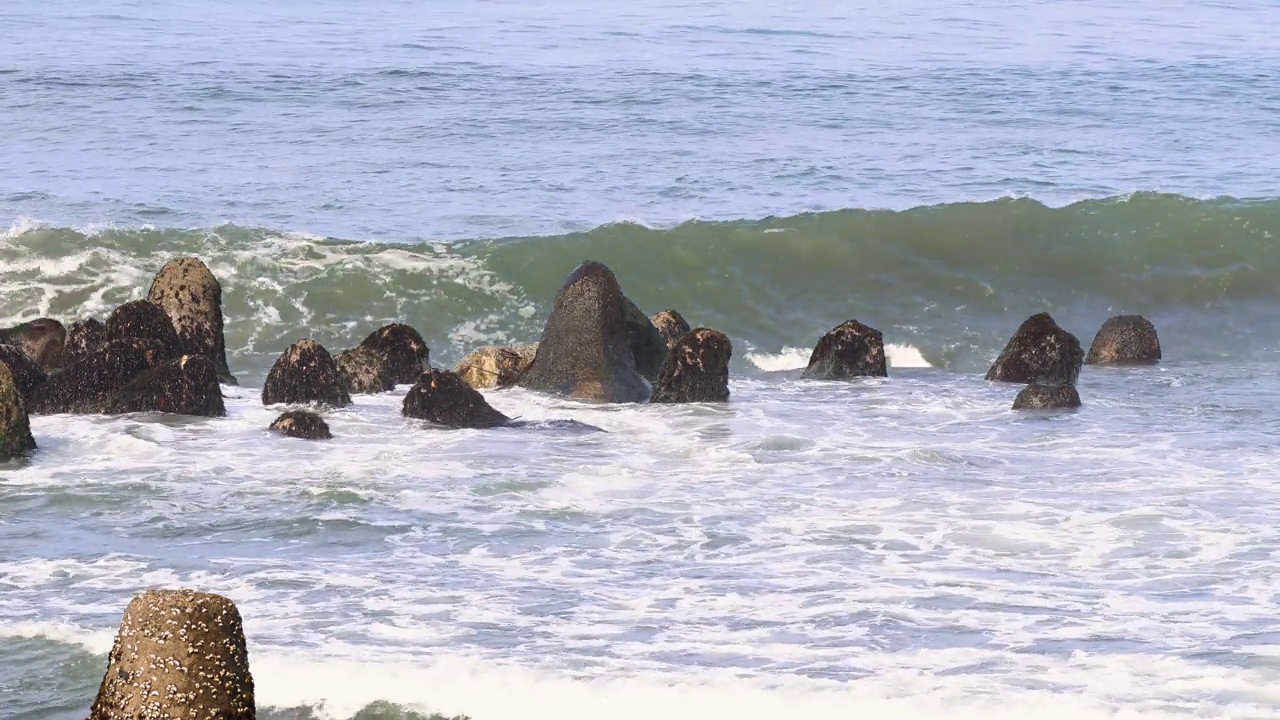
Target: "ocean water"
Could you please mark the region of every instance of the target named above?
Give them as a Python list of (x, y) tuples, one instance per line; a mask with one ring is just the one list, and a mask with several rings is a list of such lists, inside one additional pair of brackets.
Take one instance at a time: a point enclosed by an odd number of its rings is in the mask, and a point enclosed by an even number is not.
[[(1280, 717), (1280, 315), (1280, 40), (1274, 3), (1091, 0), (872, 4), (688, 2), (297, 0), (47, 0), (0, 7), (0, 327), (46, 315), (70, 322), (142, 296), (166, 259), (195, 253), (222, 279), (231, 370), (227, 418), (49, 416), (32, 419), (40, 451), (0, 466), (0, 719), (63, 720), (86, 717), (124, 604), (146, 588), (182, 586), (227, 594), (243, 612), (261, 717), (271, 720), (408, 720), (439, 713), (491, 720), (666, 718), (1131, 719)], [(553, 423), (487, 431), (442, 431), (399, 416), (404, 388), (325, 413), (336, 439), (317, 444), (272, 437), (258, 389), (277, 354), (306, 335), (337, 352), (388, 321), (408, 321), (424, 333), (434, 366), (448, 367), (478, 345), (535, 341), (563, 276), (586, 258), (607, 262), (633, 300), (651, 313), (669, 306), (733, 338), (732, 401), (724, 406), (591, 406), (517, 390), (486, 393), (495, 408), (529, 421), (573, 419), (606, 432)], [(1008, 410), (1018, 387), (986, 384), (981, 375), (1022, 319), (1047, 310), (1085, 343), (1110, 314), (1143, 313), (1159, 326), (1166, 362), (1149, 367), (1084, 369), (1079, 412), (1023, 415)], [(853, 317), (884, 331), (891, 377), (847, 384), (801, 381), (808, 350), (823, 332)]]

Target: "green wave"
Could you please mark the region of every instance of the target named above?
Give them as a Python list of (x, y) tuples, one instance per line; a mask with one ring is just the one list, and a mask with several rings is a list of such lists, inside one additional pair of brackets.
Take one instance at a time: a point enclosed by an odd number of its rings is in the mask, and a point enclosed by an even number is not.
[(453, 361), (476, 345), (534, 341), (563, 277), (583, 259), (600, 260), (614, 269), (629, 296), (648, 311), (677, 307), (694, 323), (723, 329), (736, 341), (739, 359), (749, 347), (764, 352), (811, 345), (823, 332), (852, 317), (884, 330), (887, 342), (913, 345), (934, 365), (968, 371), (984, 368), (1022, 318), (1047, 309), (1086, 343), (1105, 318), (1118, 313), (1144, 313), (1160, 327), (1167, 357), (1201, 359), (1241, 357), (1277, 347), (1280, 325), (1272, 311), (1280, 268), (1280, 200), (1197, 199), (1165, 194), (1141, 194), (1050, 207), (1028, 198), (949, 204), (898, 211), (856, 209), (732, 222), (689, 222), (665, 230), (624, 223), (559, 236), (475, 240), (449, 244), (412, 239), (401, 242), (355, 242), (259, 228), (81, 230), (20, 224), (0, 237), (0, 325), (45, 314), (66, 319), (108, 312), (115, 304), (143, 295), (155, 270), (174, 255), (195, 254), (205, 259), (223, 282), (229, 348), (238, 367), (259, 374), (289, 341), (310, 334), (335, 350), (352, 345), (378, 324), (401, 319), (420, 328), (440, 362)]

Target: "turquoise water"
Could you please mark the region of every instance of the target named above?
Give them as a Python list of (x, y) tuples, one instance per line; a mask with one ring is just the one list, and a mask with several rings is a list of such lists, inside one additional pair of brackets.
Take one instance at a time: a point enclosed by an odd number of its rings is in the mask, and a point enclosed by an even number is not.
[[(0, 718), (69, 720), (87, 715), (123, 605), (146, 587), (186, 586), (226, 594), (242, 608), (262, 718), (368, 720), (466, 713), (476, 720), (736, 717), (1018, 719), (1280, 718), (1278, 467), (1280, 207), (1280, 10), (1270, 3), (1020, 2), (783, 3), (377, 2), (44, 1), (0, 8), (0, 327), (45, 315), (69, 322), (144, 295), (154, 272), (173, 255), (199, 254), (223, 282), (229, 361), (242, 386), (225, 388), (229, 417), (215, 420), (149, 416), (33, 418), (38, 453), (0, 467)], [(399, 417), (403, 389), (325, 414), (336, 439), (314, 444), (271, 437), (257, 391), (276, 355), (308, 334), (337, 352), (390, 320), (420, 327), (436, 366), (449, 366), (479, 344), (536, 341), (558, 283), (586, 257), (609, 263), (629, 296), (651, 313), (669, 306), (733, 339), (732, 402), (723, 407), (583, 406), (516, 390), (488, 393), (495, 408), (527, 420), (574, 419), (608, 431), (585, 434), (554, 424), (494, 431), (439, 432)], [(1086, 344), (1107, 316), (1140, 311), (1158, 324), (1167, 361), (1156, 367), (1084, 370), (1080, 412), (1048, 416), (1011, 413), (1016, 388), (985, 383), (980, 376), (1022, 319), (1046, 309)], [(891, 377), (850, 385), (799, 380), (808, 349), (824, 331), (852, 317), (883, 330)]]

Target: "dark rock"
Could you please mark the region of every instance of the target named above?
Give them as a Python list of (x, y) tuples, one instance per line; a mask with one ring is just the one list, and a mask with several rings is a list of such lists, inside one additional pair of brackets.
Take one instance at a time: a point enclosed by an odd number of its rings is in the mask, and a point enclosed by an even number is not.
[(345, 388), (351, 394), (376, 394), (396, 389), (396, 383), (384, 355), (367, 347), (360, 347), (340, 353), (334, 360)]
[(843, 380), (859, 377), (887, 377), (887, 366), (882, 333), (855, 320), (849, 320), (830, 331), (819, 340), (812, 353), (807, 367), (802, 376), (806, 378), (829, 380)]
[(77, 321), (72, 324), (67, 331), (65, 347), (65, 363), (70, 364), (84, 359), (99, 352), (106, 344), (108, 340), (106, 328), (102, 322), (93, 318), (89, 318), (82, 321)]
[(165, 311), (174, 326), (183, 354), (206, 356), (213, 362), (219, 381), (234, 385), (237, 381), (230, 372), (227, 364), (223, 326), (222, 291), (219, 281), (202, 261), (194, 257), (171, 259), (157, 274), (149, 291), (147, 299)]
[(269, 429), (289, 437), (311, 440), (323, 440), (332, 439), (332, 435), (327, 424), (320, 416), (313, 412), (301, 410), (292, 410), (282, 414), (271, 424)]
[(1059, 327), (1048, 313), (1041, 313), (1031, 317), (1021, 325), (986, 375), (986, 380), (1027, 384), (1059, 385), (1076, 383), (1081, 368), (1083, 355), (1080, 343), (1075, 336)]
[(685, 334), (669, 352), (651, 399), (653, 403), (727, 402), (730, 395), (728, 386), (729, 364), (732, 354), (732, 344), (725, 334), (711, 329), (699, 328)]
[(108, 340), (135, 338), (158, 342), (166, 360), (179, 358), (182, 354), (181, 347), (175, 328), (165, 311), (156, 304), (143, 300), (129, 302), (116, 308), (105, 324)]
[(408, 392), (403, 403), (402, 414), (407, 417), (427, 420), (437, 424), (459, 428), (490, 428), (508, 424), (510, 419), (490, 406), (481, 393), (470, 386), (455, 372), (433, 369), (424, 372)]
[(507, 347), (489, 346), (483, 347), (471, 353), (456, 365), (454, 371), (459, 375), (473, 388), (480, 389), (509, 387), (517, 381), (533, 361), (537, 351), (537, 345)]
[(220, 720), (255, 720), (254, 688), (240, 614), (234, 604), (225, 597), (186, 590), (153, 590), (136, 597), (127, 607), (108, 659), (108, 666), (88, 720), (137, 720), (167, 718), (216, 718)]
[(667, 309), (653, 316), (651, 322), (665, 341), (668, 349), (672, 348), (678, 340), (691, 330), (690, 326), (680, 313), (672, 309)]
[(29, 418), (23, 400), (8, 366), (0, 361), (0, 462), (36, 448), (36, 444), (30, 430)]
[(649, 386), (637, 371), (628, 336), (626, 301), (614, 274), (603, 264), (587, 261), (569, 275), (556, 297), (554, 307), (544, 329), (535, 358), (518, 383), (521, 387), (576, 399), (607, 402), (641, 402), (649, 396)]
[(1102, 326), (1095, 337), (1085, 360), (1085, 364), (1153, 364), (1159, 362), (1162, 358), (1161, 348), (1156, 329), (1150, 321), (1139, 315), (1126, 315), (1109, 318)]
[(624, 297), (628, 343), (633, 355), (636, 371), (650, 381), (656, 380), (666, 358), (668, 347), (665, 339), (642, 310), (630, 300)]
[(61, 368), (64, 363), (64, 351), (66, 339), (66, 331), (59, 321), (47, 318), (41, 318), (10, 328), (0, 330), (0, 344), (6, 344), (18, 347), (46, 373)]
[(142, 373), (169, 360), (158, 342), (134, 338), (111, 340), (95, 353), (71, 363), (49, 378), (47, 382), (34, 389), (29, 398), (28, 409), (33, 414), (78, 413), (103, 413), (111, 395)]
[(47, 382), (47, 374), (26, 353), (16, 346), (4, 344), (0, 344), (0, 363), (5, 364), (11, 373), (19, 393), (25, 400), (39, 386)]
[(1033, 384), (1020, 391), (1013, 404), (1013, 410), (1071, 409), (1081, 407), (1081, 401), (1075, 386), (1070, 384), (1050, 385)]
[(143, 372), (117, 391), (105, 402), (103, 413), (116, 414), (139, 412), (159, 412), (208, 417), (224, 417), (226, 412), (217, 374), (212, 360), (203, 355), (185, 355), (177, 360), (172, 360)]
[(292, 344), (277, 360), (268, 374), (262, 393), (263, 405), (282, 403), (320, 403), (338, 407), (351, 404), (351, 400), (332, 358), (324, 347), (312, 340), (306, 339)]
[(363, 340), (360, 345), (380, 353), (385, 357), (388, 369), (397, 384), (414, 383), (422, 372), (429, 368), (429, 348), (417, 330), (405, 324), (391, 324), (376, 330)]

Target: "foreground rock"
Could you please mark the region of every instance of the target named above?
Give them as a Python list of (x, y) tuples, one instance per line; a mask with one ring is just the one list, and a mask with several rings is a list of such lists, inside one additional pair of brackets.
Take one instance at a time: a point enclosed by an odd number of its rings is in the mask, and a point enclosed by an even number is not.
[(685, 334), (669, 352), (651, 398), (652, 403), (728, 402), (730, 394), (728, 386), (729, 364), (732, 354), (732, 346), (728, 337), (721, 332), (704, 328), (698, 328)]
[(67, 332), (60, 322), (45, 317), (10, 328), (0, 329), (0, 343), (14, 346), (20, 349), (46, 373), (61, 368), (64, 363), (64, 351)]
[(16, 387), (20, 395), (25, 399), (38, 387), (47, 381), (47, 376), (40, 366), (18, 347), (11, 345), (0, 344), (0, 364), (5, 364), (12, 375)]
[(987, 380), (1013, 383), (1054, 385), (1075, 384), (1082, 366), (1083, 352), (1075, 336), (1059, 327), (1048, 313), (1041, 313), (1031, 317), (1021, 325), (986, 375)]
[(225, 597), (186, 590), (147, 591), (128, 604), (108, 660), (108, 666), (88, 720), (140, 720), (154, 718), (193, 718), (225, 720), (255, 720), (254, 688), (240, 614), (234, 604)]
[(1085, 364), (1153, 364), (1162, 360), (1162, 352), (1155, 326), (1147, 319), (1139, 315), (1114, 316), (1105, 322), (1096, 335), (1085, 360)]
[(282, 414), (271, 424), (269, 429), (289, 437), (311, 440), (322, 440), (333, 439), (328, 425), (320, 416), (313, 412), (301, 410), (292, 410)]
[(7, 365), (0, 362), (0, 462), (37, 448), (30, 430), (29, 418), (21, 395)]
[(628, 344), (631, 349), (636, 371), (650, 381), (656, 380), (666, 358), (668, 347), (665, 339), (645, 313), (630, 300), (624, 297), (626, 323), (628, 336)]
[(489, 346), (483, 347), (469, 354), (455, 366), (454, 371), (470, 386), (477, 389), (500, 388), (509, 387), (517, 381), (533, 361), (537, 351), (537, 344), (526, 346), (513, 346), (509, 347)]
[(668, 309), (654, 315), (650, 320), (664, 340), (669, 350), (675, 345), (678, 340), (691, 330), (690, 326), (680, 313), (672, 309)]
[(186, 355), (143, 372), (114, 393), (104, 404), (103, 413), (116, 414), (139, 412), (158, 412), (207, 417), (224, 417), (227, 413), (213, 361), (204, 355)]
[(508, 424), (511, 419), (489, 406), (483, 395), (467, 384), (456, 372), (434, 369), (423, 373), (407, 394), (403, 403), (402, 414), (407, 417), (426, 420), (445, 426), (459, 428), (490, 428)]
[(1013, 404), (1013, 410), (1033, 410), (1066, 409), (1077, 408), (1081, 406), (1081, 401), (1077, 390), (1074, 385), (1067, 384), (1051, 385), (1037, 385), (1031, 385), (1019, 392)]
[(390, 324), (373, 332), (361, 342), (360, 346), (378, 352), (385, 357), (387, 367), (396, 384), (405, 384), (414, 383), (422, 372), (429, 368), (429, 348), (417, 330), (405, 324)]
[(855, 320), (849, 320), (830, 331), (819, 340), (811, 354), (808, 366), (802, 374), (803, 378), (830, 380), (845, 380), (858, 377), (887, 377), (887, 366), (882, 333)]
[(264, 383), (262, 398), (264, 405), (318, 403), (339, 407), (351, 404), (350, 396), (344, 385), (332, 357), (324, 347), (312, 340), (306, 339), (292, 344), (275, 362)]
[(184, 257), (169, 261), (154, 278), (147, 299), (163, 310), (169, 317), (178, 337), (181, 352), (188, 355), (202, 355), (210, 359), (221, 382), (237, 384), (227, 365), (225, 346), (221, 285), (205, 264), (196, 257)]
[(649, 396), (649, 386), (637, 370), (628, 337), (626, 300), (614, 274), (603, 264), (587, 261), (570, 274), (556, 296), (554, 307), (544, 329), (534, 360), (518, 383), (521, 387), (574, 399), (605, 402), (641, 402)]
[(134, 338), (125, 338), (111, 341), (93, 354), (71, 363), (33, 391), (29, 397), (28, 410), (33, 414), (76, 413), (102, 413), (106, 411), (107, 402), (114, 393), (144, 372), (168, 361), (165, 351), (157, 342)]
[(344, 386), (349, 394), (376, 394), (396, 389), (396, 383), (385, 358), (382, 354), (366, 347), (360, 347), (340, 353), (334, 360)]
[(65, 363), (69, 364), (80, 361), (89, 356), (98, 353), (108, 342), (106, 327), (101, 321), (93, 318), (74, 322), (67, 330), (65, 349)]
[(108, 340), (115, 340), (133, 338), (152, 341), (158, 343), (166, 359), (176, 359), (182, 356), (181, 346), (172, 322), (167, 314), (156, 304), (143, 300), (129, 302), (120, 306), (112, 313), (105, 324)]

